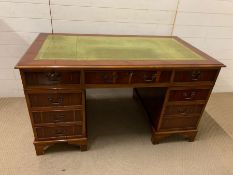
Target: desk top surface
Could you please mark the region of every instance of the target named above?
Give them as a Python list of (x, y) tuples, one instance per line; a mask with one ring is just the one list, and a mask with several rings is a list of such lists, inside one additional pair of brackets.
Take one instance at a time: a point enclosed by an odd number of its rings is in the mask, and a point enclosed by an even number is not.
[(86, 35), (64, 34), (40, 34), (19, 62), (16, 68), (32, 68), (45, 67), (52, 68), (56, 67), (71, 68), (90, 68), (113, 67), (117, 68), (126, 67), (185, 67), (206, 65), (220, 67), (224, 65), (209, 56), (177, 37), (157, 36), (134, 36), (100, 35)]
[(37, 55), (35, 59), (40, 60), (75, 60), (79, 61), (86, 60), (114, 60), (178, 60), (202, 60), (206, 58), (204, 58), (173, 38), (156, 38), (134, 37), (118, 37), (96, 36), (76, 36), (54, 35), (48, 35)]

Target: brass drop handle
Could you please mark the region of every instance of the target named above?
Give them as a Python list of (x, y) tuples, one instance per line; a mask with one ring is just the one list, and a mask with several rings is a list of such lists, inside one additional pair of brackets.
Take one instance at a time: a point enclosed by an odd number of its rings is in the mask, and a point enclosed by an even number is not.
[(144, 74), (144, 81), (147, 82), (154, 82), (155, 78), (156, 80), (157, 74), (158, 73), (156, 73), (152, 74), (151, 76), (149, 76), (146, 74)]
[(132, 78), (132, 77), (134, 73), (135, 72), (130, 72), (128, 73), (130, 78)]
[(58, 136), (64, 136), (66, 132), (66, 130), (64, 129), (57, 129), (56, 131), (55, 129), (55, 134)]
[(64, 114), (59, 114), (61, 115), (54, 116), (54, 122), (60, 122), (64, 120), (65, 116)]
[(188, 94), (187, 92), (184, 92), (183, 95), (185, 98), (183, 99), (187, 100), (191, 100), (195, 97), (196, 93), (197, 92), (193, 91), (192, 92)]
[(132, 71), (128, 73), (129, 77), (128, 79), (128, 83), (132, 83), (132, 78), (134, 74), (134, 72)]
[(187, 111), (184, 109), (180, 109), (178, 110), (179, 114), (183, 115), (187, 115)]
[(49, 81), (60, 81), (61, 75), (59, 72), (49, 72), (48, 74), (47, 72), (47, 77)]
[(200, 78), (201, 72), (202, 71), (196, 70), (194, 72), (193, 70), (191, 77), (192, 75), (192, 80), (195, 81), (196, 81)]
[(64, 97), (59, 97), (56, 99), (55, 99), (52, 97), (48, 97), (48, 101), (53, 105), (61, 105), (62, 104), (64, 99), (62, 98)]

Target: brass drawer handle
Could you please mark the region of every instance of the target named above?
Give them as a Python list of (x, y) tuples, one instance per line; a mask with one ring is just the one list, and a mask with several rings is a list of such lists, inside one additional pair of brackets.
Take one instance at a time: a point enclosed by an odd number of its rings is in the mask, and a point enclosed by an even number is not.
[(60, 122), (64, 120), (65, 116), (64, 114), (62, 114), (52, 117), (54, 118), (54, 122)]
[(58, 97), (57, 99), (51, 98), (53, 97), (48, 97), (49, 102), (53, 105), (61, 105), (62, 104), (64, 100), (63, 97)]
[(66, 135), (66, 130), (64, 129), (56, 129), (55, 131), (55, 135), (59, 136), (63, 136)]
[(196, 93), (195, 91), (192, 92), (188, 94), (187, 92), (182, 93), (184, 94), (183, 95), (185, 100), (191, 100), (195, 97)]
[(180, 109), (178, 110), (179, 114), (183, 115), (187, 115), (187, 110), (185, 109)]
[(201, 73), (202, 72), (198, 70), (194, 70), (196, 71), (193, 71), (191, 76), (193, 81), (195, 81), (199, 80)]
[(128, 74), (130, 79), (131, 77), (132, 79), (132, 77), (134, 74), (134, 72), (129, 72)]
[(60, 81), (61, 75), (59, 72), (49, 72), (48, 74), (47, 72), (47, 77), (49, 81)]
[(152, 74), (152, 76), (147, 76), (149, 75), (144, 74), (144, 81), (147, 82), (152, 82), (156, 79), (157, 75), (157, 73), (153, 73), (155, 74)]

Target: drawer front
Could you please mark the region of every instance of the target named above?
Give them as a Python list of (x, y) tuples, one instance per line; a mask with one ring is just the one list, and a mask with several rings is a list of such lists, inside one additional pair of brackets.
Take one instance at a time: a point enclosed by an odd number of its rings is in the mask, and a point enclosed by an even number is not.
[(39, 139), (48, 139), (46, 138), (52, 139), (56, 139), (60, 138), (61, 139), (71, 137), (78, 137), (82, 135), (82, 126), (74, 125), (65, 126), (61, 126), (45, 127), (37, 127), (35, 128), (37, 137)]
[(164, 113), (165, 116), (178, 115), (184, 116), (189, 115), (197, 115), (201, 114), (202, 110), (203, 110), (204, 106), (203, 104), (197, 104), (193, 105), (170, 105), (166, 106)]
[(46, 93), (41, 93), (37, 94), (37, 93), (28, 94), (29, 100), (32, 108), (33, 107), (46, 107), (63, 106), (81, 105), (82, 105), (82, 93), (48, 93), (44, 92)]
[(129, 84), (130, 78), (130, 72), (126, 71), (116, 71), (118, 72), (110, 71), (90, 71), (85, 73), (85, 80), (86, 84)]
[(131, 83), (148, 83), (165, 82), (169, 82), (171, 77), (171, 71), (134, 71), (133, 74), (132, 78)]
[(170, 82), (172, 71), (143, 71), (130, 70), (126, 71), (89, 71), (85, 72), (85, 80), (86, 84), (133, 84), (139, 84), (143, 83), (143, 84), (147, 83), (166, 82)]
[(51, 111), (43, 112), (45, 111), (37, 112), (32, 112), (32, 113), (34, 124), (43, 124), (54, 123), (71, 122), (81, 122), (83, 119), (83, 111), (81, 110), (74, 110), (66, 111), (60, 110), (62, 111)]
[(190, 89), (186, 90), (171, 90), (169, 94), (169, 99), (167, 100), (172, 101), (184, 101), (201, 100), (206, 100), (208, 97), (210, 90), (211, 89)]
[(65, 85), (70, 84), (74, 85), (76, 84), (80, 84), (80, 72), (78, 71), (49, 71), (45, 72), (24, 72), (25, 76), (25, 82), (26, 86), (41, 86), (58, 85)]
[(114, 72), (110, 71), (92, 71), (88, 72), (85, 72), (85, 83), (88, 84), (113, 84), (114, 82), (115, 77), (116, 79), (116, 74), (115, 76)]
[(162, 120), (160, 127), (160, 130), (166, 130), (183, 129), (195, 129), (199, 120), (199, 117), (174, 117), (170, 118), (172, 117), (165, 118), (165, 116)]
[(218, 73), (218, 70), (214, 69), (212, 70), (191, 70), (185, 71), (187, 70), (181, 71), (175, 71), (174, 82), (194, 82), (211, 81), (211, 82), (215, 81), (215, 79)]
[(130, 80), (131, 72), (127, 71), (119, 71), (114, 74), (116, 74), (115, 83), (118, 84), (129, 84), (130, 82)]

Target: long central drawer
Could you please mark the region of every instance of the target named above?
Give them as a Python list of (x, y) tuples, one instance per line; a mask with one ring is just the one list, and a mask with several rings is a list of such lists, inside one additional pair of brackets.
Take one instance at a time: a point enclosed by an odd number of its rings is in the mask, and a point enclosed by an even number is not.
[(110, 70), (102, 71), (92, 70), (94, 71), (85, 71), (85, 84), (140, 84), (161, 83), (170, 82), (172, 71), (170, 70), (128, 70), (122, 71), (118, 70), (114, 71)]

